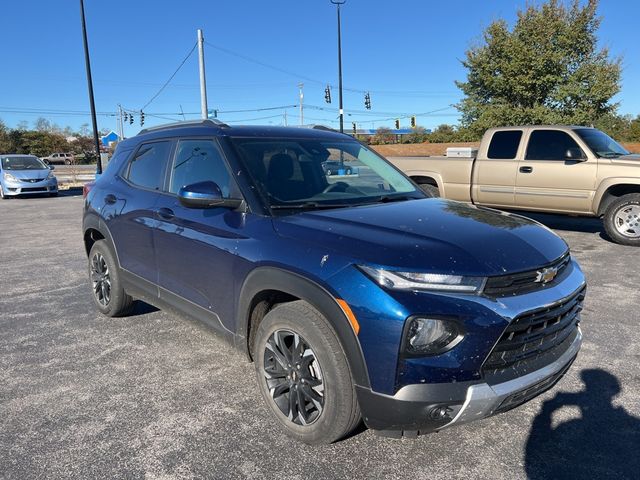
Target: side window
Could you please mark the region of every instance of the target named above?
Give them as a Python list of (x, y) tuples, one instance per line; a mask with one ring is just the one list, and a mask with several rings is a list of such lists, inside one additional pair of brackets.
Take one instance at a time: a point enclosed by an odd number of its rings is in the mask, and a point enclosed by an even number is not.
[(534, 130), (530, 136), (526, 156), (526, 160), (559, 160), (564, 161), (568, 149), (573, 148), (579, 148), (576, 142), (565, 132), (556, 130)]
[(489, 159), (515, 159), (522, 136), (522, 131), (518, 130), (511, 130), (507, 131), (498, 131), (493, 134), (489, 147), (487, 155)]
[(213, 181), (219, 186), (224, 197), (229, 197), (232, 186), (232, 181), (221, 152), (214, 140), (181, 140), (178, 145), (171, 173), (170, 192), (177, 193), (181, 187), (202, 181)]
[(163, 142), (156, 142), (142, 145), (131, 160), (128, 167), (126, 178), (135, 185), (150, 189), (161, 190), (163, 186), (165, 169), (171, 149), (171, 142), (165, 141)]

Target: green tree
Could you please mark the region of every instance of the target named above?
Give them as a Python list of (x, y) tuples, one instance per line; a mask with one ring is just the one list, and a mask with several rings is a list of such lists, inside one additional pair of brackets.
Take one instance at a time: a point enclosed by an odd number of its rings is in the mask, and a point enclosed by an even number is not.
[(482, 44), (469, 49), (462, 63), (468, 70), (466, 82), (455, 82), (466, 96), (457, 107), (462, 113), (461, 125), (477, 136), (489, 127), (516, 124), (562, 123), (591, 124), (603, 116), (615, 112), (617, 105), (610, 100), (620, 89), (621, 59), (610, 59), (608, 49), (598, 49), (596, 33), (601, 22), (596, 13), (598, 0), (588, 0), (584, 6), (575, 0), (568, 7), (557, 0), (550, 0), (540, 6), (532, 5), (519, 12), (515, 25), (511, 30), (505, 20), (496, 20), (485, 30)]

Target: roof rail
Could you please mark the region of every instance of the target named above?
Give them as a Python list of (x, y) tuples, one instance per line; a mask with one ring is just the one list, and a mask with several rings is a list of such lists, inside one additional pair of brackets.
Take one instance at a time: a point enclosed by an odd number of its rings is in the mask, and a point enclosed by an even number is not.
[(201, 119), (197, 120), (193, 120), (183, 121), (167, 124), (160, 125), (146, 128), (141, 130), (138, 134), (146, 134), (146, 133), (168, 129), (184, 127), (193, 126), (207, 126), (228, 127), (228, 125), (218, 120), (210, 119)]
[(292, 127), (301, 128), (305, 128), (321, 130), (328, 131), (337, 132), (337, 130), (327, 126), (319, 124), (307, 124), (305, 125), (292, 125)]

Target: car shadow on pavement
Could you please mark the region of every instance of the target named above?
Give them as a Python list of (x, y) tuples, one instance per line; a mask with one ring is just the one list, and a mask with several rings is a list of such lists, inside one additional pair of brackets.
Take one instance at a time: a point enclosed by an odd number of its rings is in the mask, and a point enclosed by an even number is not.
[(128, 316), (130, 317), (142, 315), (159, 311), (159, 308), (156, 307), (141, 300), (134, 300), (133, 308), (131, 312)]
[[(543, 403), (541, 411), (535, 419), (526, 445), (525, 468), (529, 480), (593, 478), (594, 479), (613, 478), (617, 480), (637, 478), (640, 471), (640, 456), (637, 451), (640, 444), (640, 419), (631, 415), (622, 407), (614, 406), (611, 401), (621, 392), (620, 382), (613, 374), (601, 369), (590, 369), (581, 371), (581, 378), (585, 386), (582, 391), (574, 393), (561, 392)], [(580, 408), (581, 417), (571, 419), (553, 426), (553, 414), (566, 406)]]

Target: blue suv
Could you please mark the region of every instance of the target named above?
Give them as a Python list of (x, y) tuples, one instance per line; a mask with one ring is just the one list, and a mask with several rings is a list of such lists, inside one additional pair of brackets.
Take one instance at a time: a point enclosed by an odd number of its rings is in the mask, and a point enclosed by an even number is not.
[[(83, 232), (96, 308), (109, 317), (130, 313), (134, 297), (203, 321), (254, 361), (259, 389), (273, 416), (289, 435), (309, 444), (327, 443), (343, 438), (361, 421), (381, 434), (414, 436), (503, 412), (519, 405), (553, 386), (571, 366), (581, 345), (580, 314), (585, 294), (585, 279), (564, 241), (544, 226), (519, 216), (441, 199), (427, 198), (408, 178), (374, 152), (348, 136), (323, 128), (234, 127), (207, 120), (146, 129), (119, 144), (109, 165), (89, 191), (84, 206)], [(323, 166), (331, 161), (342, 166), (328, 176)]]

